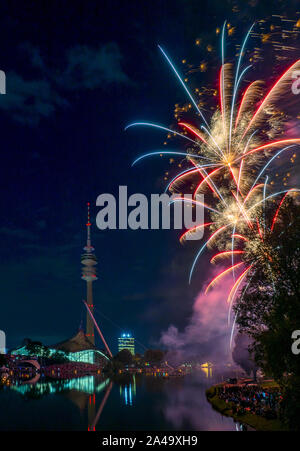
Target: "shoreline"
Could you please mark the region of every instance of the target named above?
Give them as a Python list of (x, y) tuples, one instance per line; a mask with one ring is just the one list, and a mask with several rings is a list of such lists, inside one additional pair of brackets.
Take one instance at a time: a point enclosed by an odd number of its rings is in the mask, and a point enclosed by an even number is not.
[(289, 430), (280, 420), (276, 419), (267, 419), (261, 416), (250, 413), (240, 415), (234, 414), (232, 410), (233, 404), (231, 403), (227, 403), (218, 396), (218, 388), (221, 387), (221, 384), (216, 384), (206, 390), (206, 397), (209, 403), (212, 405), (213, 409), (217, 411), (223, 415), (230, 417), (239, 422), (247, 425), (251, 427), (256, 431), (287, 431)]

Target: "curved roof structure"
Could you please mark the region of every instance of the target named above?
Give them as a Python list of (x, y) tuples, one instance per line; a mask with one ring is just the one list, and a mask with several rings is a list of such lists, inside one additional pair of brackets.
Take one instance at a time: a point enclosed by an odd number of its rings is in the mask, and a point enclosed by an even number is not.
[(86, 336), (82, 329), (80, 329), (77, 334), (73, 337), (69, 339), (59, 343), (51, 346), (51, 349), (55, 349), (59, 351), (70, 353), (78, 353), (82, 351), (93, 351), (103, 357), (109, 360), (109, 357), (105, 353), (100, 351), (92, 344)]
[(82, 329), (80, 329), (76, 335), (71, 338), (59, 343), (55, 345), (49, 346), (53, 349), (54, 349), (66, 352), (77, 352), (87, 350), (96, 350), (96, 348), (88, 339), (84, 333)]

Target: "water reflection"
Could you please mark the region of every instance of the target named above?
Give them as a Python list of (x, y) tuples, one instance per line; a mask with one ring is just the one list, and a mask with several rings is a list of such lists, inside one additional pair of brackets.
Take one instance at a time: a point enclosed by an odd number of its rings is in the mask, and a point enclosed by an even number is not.
[(111, 391), (113, 383), (110, 381), (105, 394), (99, 407), (96, 415), (94, 415), (95, 409), (95, 396), (94, 394), (93, 401), (93, 406), (94, 407), (89, 410), (89, 416), (88, 421), (89, 419), (88, 430), (90, 431), (94, 431), (96, 430), (96, 426), (98, 423), (103, 410)]
[(46, 394), (51, 394), (65, 392), (75, 390), (86, 394), (90, 394), (100, 393), (105, 387), (108, 384), (109, 380), (107, 379), (96, 378), (95, 376), (85, 376), (83, 377), (65, 380), (47, 380), (34, 384), (26, 382), (20, 383), (16, 382), (15, 384), (11, 385), (11, 389), (15, 390), (23, 395), (27, 395), (34, 394), (34, 397), (38, 397), (42, 396)]
[(218, 430), (222, 431), (229, 430), (233, 430), (233, 421), (230, 417), (225, 417), (216, 412), (207, 401), (205, 391), (213, 384), (212, 375), (209, 368), (205, 368), (206, 371), (203, 371), (192, 374), (189, 378), (184, 380), (180, 390), (173, 390), (172, 387), (167, 387), (165, 392), (167, 398), (163, 406), (165, 416), (172, 424), (174, 429), (183, 430), (188, 426), (193, 430), (205, 431)]
[(136, 376), (134, 373), (132, 376), (132, 380), (124, 385), (120, 383), (119, 391), (121, 400), (123, 401), (125, 405), (133, 406), (133, 400), (136, 395)]
[(213, 376), (213, 365), (209, 362), (208, 362), (201, 365), (201, 369), (204, 373), (206, 377), (207, 378), (211, 379)]
[(138, 374), (119, 376), (111, 380), (102, 378), (98, 376), (87, 376), (69, 380), (49, 380), (42, 378), (34, 384), (26, 383), (14, 383), (0, 390), (0, 429), (7, 430), (40, 430), (125, 430), (239, 430), (231, 418), (224, 417), (212, 409), (211, 405), (206, 401), (205, 389), (217, 381), (217, 375), (212, 376), (212, 369), (208, 367), (185, 377), (175, 377), (149, 376)]

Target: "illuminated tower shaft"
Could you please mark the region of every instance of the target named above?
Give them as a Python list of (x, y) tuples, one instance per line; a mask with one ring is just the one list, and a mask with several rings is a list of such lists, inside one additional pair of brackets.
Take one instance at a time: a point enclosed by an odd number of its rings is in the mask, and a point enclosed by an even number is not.
[[(90, 227), (91, 227), (90, 216), (90, 205), (88, 202), (88, 220), (86, 225), (87, 227), (87, 244), (84, 248), (85, 253), (81, 256), (81, 262), (83, 266), (82, 271), (82, 279), (86, 281), (87, 285), (87, 297), (86, 301), (89, 307), (92, 314), (94, 310), (92, 283), (97, 280), (96, 271), (97, 259), (94, 253), (94, 249), (91, 244)], [(87, 311), (86, 326), (86, 335), (89, 340), (92, 344), (95, 344), (94, 328), (94, 324), (88, 312)]]
[[(86, 321), (86, 335), (93, 344), (95, 344), (94, 331), (94, 325), (92, 320), (91, 319), (90, 315), (87, 314)], [(87, 303), (92, 312), (93, 312), (93, 308), (94, 306), (93, 302), (93, 298), (92, 281), (87, 281)]]

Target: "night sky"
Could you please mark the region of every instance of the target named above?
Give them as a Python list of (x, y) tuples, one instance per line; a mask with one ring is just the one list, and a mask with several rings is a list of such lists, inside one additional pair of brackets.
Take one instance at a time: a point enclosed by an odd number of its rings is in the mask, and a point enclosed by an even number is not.
[[(6, 72), (7, 94), (0, 96), (1, 143), (0, 183), (1, 187), (0, 263), (1, 297), (0, 329), (6, 331), (8, 348), (19, 345), (25, 336), (51, 345), (75, 334), (86, 313), (82, 301), (85, 296), (85, 282), (81, 280), (80, 256), (86, 239), (86, 201), (92, 204), (92, 240), (98, 259), (99, 280), (93, 285), (97, 319), (114, 352), (119, 332), (130, 331), (145, 346), (156, 346), (162, 331), (173, 324), (180, 329), (184, 328), (191, 314), (193, 303), (206, 277), (206, 263), (198, 264), (195, 283), (188, 285), (188, 272), (195, 250), (193, 244), (182, 248), (178, 241), (179, 231), (99, 231), (94, 221), (98, 210), (95, 204), (97, 196), (103, 192), (117, 195), (119, 185), (127, 185), (129, 193), (161, 193), (164, 188), (163, 174), (167, 163), (155, 158), (132, 168), (131, 163), (139, 154), (161, 148), (166, 134), (154, 130), (140, 129), (123, 130), (129, 122), (143, 119), (170, 126), (173, 122), (174, 103), (184, 101), (184, 94), (157, 48), (157, 44), (164, 45), (181, 71), (180, 61), (184, 58), (208, 60), (205, 46), (195, 50), (194, 41), (199, 37), (215, 46), (219, 45), (214, 31), (227, 19), (238, 27), (237, 37), (243, 35), (253, 20), (270, 14), (268, 1), (173, 0), (147, 1), (54, 1), (50, 2), (12, 1), (2, 2), (0, 8), (0, 68)], [(279, 2), (273, 12), (285, 10), (285, 2)], [(289, 1), (289, 8), (296, 11), (296, 2)], [(117, 326), (104, 319), (99, 312), (112, 320)], [(197, 80), (206, 82), (207, 73)]]

